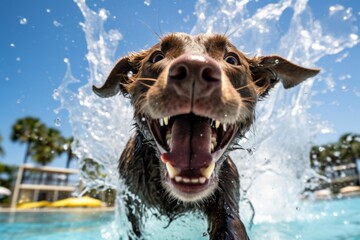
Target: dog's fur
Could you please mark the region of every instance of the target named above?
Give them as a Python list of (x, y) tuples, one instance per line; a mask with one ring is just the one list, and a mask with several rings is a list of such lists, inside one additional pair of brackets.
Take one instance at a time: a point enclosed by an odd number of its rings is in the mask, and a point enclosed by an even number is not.
[(120, 92), (125, 96), (129, 97), (134, 108), (135, 132), (128, 142), (120, 158), (119, 171), (130, 191), (125, 197), (128, 210), (127, 214), (132, 226), (132, 237), (141, 238), (142, 225), (141, 220), (145, 208), (155, 208), (160, 214), (168, 217), (170, 221), (187, 211), (202, 211), (207, 217), (209, 225), (208, 230), (210, 239), (248, 239), (245, 228), (239, 217), (239, 176), (235, 165), (228, 155), (238, 141), (249, 129), (253, 122), (256, 102), (266, 96), (271, 88), (280, 80), (285, 88), (291, 88), (304, 80), (317, 74), (320, 70), (304, 68), (294, 64), (278, 56), (271, 56), (248, 58), (241, 52), (223, 35), (207, 34), (192, 36), (182, 33), (175, 33), (163, 37), (158, 44), (146, 50), (136, 53), (132, 53), (120, 59), (101, 88), (93, 87), (94, 92), (101, 97), (111, 97)]

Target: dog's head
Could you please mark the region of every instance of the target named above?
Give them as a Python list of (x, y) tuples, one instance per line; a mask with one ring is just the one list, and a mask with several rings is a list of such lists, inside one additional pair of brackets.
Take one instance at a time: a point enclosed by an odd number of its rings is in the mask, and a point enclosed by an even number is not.
[(163, 37), (159, 43), (147, 50), (131, 54), (120, 59), (101, 88), (94, 87), (94, 92), (101, 97), (111, 97), (120, 92), (124, 95), (130, 97), (135, 110), (135, 118), (142, 132), (147, 139), (153, 142), (161, 162), (162, 184), (173, 196), (183, 201), (197, 201), (205, 198), (213, 192), (218, 183), (219, 169), (230, 146), (249, 129), (254, 119), (254, 109), (257, 101), (266, 95), (273, 86), (280, 81), (285, 88), (290, 88), (317, 74), (319, 70), (305, 68), (294, 64), (278, 56), (271, 56), (248, 58), (241, 52), (223, 35), (208, 34), (193, 36), (181, 33), (175, 33)]

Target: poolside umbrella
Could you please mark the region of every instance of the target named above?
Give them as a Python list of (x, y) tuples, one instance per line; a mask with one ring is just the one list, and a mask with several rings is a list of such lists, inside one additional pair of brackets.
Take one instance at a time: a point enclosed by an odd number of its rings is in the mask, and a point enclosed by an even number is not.
[(7, 196), (11, 195), (11, 191), (8, 189), (4, 187), (1, 187), (0, 185), (0, 195), (5, 195)]

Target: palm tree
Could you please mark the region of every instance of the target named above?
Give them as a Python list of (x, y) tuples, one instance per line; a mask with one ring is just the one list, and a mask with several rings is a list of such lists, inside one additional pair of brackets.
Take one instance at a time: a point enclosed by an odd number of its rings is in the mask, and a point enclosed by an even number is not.
[(63, 146), (63, 153), (67, 154), (66, 155), (67, 160), (66, 163), (66, 168), (69, 168), (70, 166), (71, 161), (77, 157), (73, 154), (72, 150), (71, 145), (73, 141), (73, 138), (71, 137), (69, 138), (65, 138), (64, 140), (65, 142)]
[(25, 164), (31, 154), (31, 150), (33, 149), (35, 143), (39, 141), (46, 135), (45, 133), (47, 129), (45, 125), (37, 118), (31, 117), (24, 117), (26, 118), (18, 119), (17, 121), (12, 127), (11, 140), (15, 142), (20, 142), (21, 144), (25, 143), (26, 145), (26, 150), (23, 162)]
[(356, 134), (348, 133), (343, 135), (342, 135), (339, 140), (338, 143), (342, 150), (342, 158), (347, 160), (349, 162), (353, 162), (357, 159), (360, 158), (360, 135)]
[(0, 156), (4, 156), (5, 154), (5, 152), (1, 144), (1, 143), (3, 139), (1, 135), (0, 136)]
[(43, 136), (36, 141), (34, 143), (31, 147), (30, 152), (32, 159), (36, 162), (44, 166), (50, 163), (64, 151), (64, 145), (65, 139), (64, 139), (59, 131), (53, 128), (47, 128)]

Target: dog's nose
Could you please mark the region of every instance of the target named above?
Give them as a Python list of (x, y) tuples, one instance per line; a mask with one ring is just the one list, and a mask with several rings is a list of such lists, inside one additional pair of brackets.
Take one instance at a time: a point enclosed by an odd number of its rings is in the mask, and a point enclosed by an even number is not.
[(196, 98), (200, 98), (204, 97), (209, 96), (217, 89), (221, 88), (221, 71), (219, 66), (215, 60), (208, 56), (202, 55), (197, 55), (185, 54), (175, 59), (171, 65), (169, 70), (168, 77), (168, 81), (169, 87), (173, 87), (179, 95), (184, 96)]

